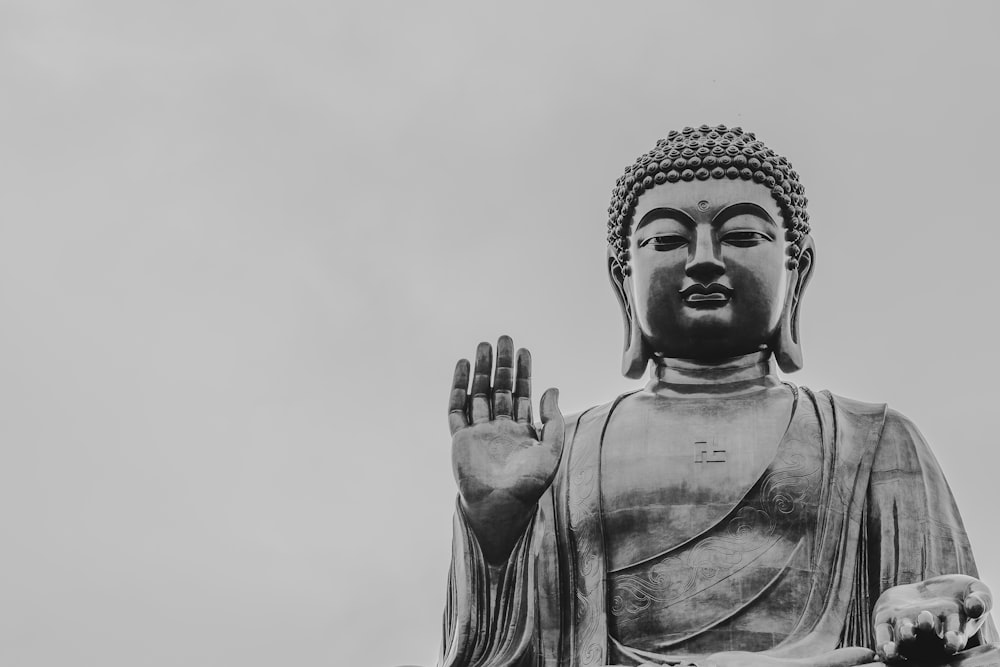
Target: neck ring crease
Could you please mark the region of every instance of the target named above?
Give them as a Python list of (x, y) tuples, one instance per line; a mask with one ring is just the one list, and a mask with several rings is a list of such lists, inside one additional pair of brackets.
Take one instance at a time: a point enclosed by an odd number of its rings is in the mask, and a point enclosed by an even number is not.
[(655, 357), (647, 390), (657, 394), (717, 394), (740, 395), (770, 388), (782, 384), (776, 375), (775, 364), (770, 350), (764, 350), (715, 362)]

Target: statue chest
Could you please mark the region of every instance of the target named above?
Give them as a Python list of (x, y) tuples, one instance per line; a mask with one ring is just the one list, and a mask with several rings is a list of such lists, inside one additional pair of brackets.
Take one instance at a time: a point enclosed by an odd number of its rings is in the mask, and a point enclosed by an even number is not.
[(783, 387), (749, 398), (671, 400), (639, 393), (622, 402), (612, 415), (603, 439), (601, 481), (604, 528), (609, 570), (625, 568), (690, 539), (723, 518), (758, 479), (772, 460), (788, 424), (791, 411), (791, 393)]
[[(792, 408), (786, 403), (736, 400), (707, 408), (689, 402), (654, 409), (638, 400), (611, 416), (602, 445), (602, 515), (607, 558), (608, 627), (610, 636), (623, 645), (664, 654), (698, 654), (730, 649), (767, 650), (790, 634), (816, 577), (828, 576), (814, 567), (812, 550), (821, 502), (823, 451), (818, 420), (814, 412)], [(692, 438), (712, 444), (703, 448), (689, 443)]]

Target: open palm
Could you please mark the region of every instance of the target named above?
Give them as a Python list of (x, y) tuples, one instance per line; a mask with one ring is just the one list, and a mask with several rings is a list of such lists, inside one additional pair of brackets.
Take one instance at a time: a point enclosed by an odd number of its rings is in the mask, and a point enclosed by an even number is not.
[(478, 346), (472, 384), (469, 388), (470, 363), (464, 359), (457, 362), (449, 407), (449, 420), (452, 436), (452, 462), (463, 506), (481, 540), (496, 537), (502, 543), (510, 541), (510, 537), (530, 519), (538, 500), (552, 482), (562, 453), (564, 436), (564, 421), (557, 405), (558, 390), (550, 389), (541, 397), (540, 410), (543, 428), (539, 434), (532, 421), (531, 390), (531, 355), (526, 349), (517, 350), (516, 371), (513, 341), (507, 335), (498, 340), (495, 372), (491, 345), (484, 342)]

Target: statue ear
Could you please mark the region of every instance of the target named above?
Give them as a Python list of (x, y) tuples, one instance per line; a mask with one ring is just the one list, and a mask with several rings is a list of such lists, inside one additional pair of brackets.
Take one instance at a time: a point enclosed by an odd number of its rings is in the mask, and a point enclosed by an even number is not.
[(789, 284), (781, 320), (771, 347), (778, 365), (783, 372), (790, 373), (800, 370), (803, 366), (803, 359), (799, 329), (800, 308), (802, 297), (811, 277), (814, 266), (815, 251), (812, 239), (807, 235), (803, 240), (797, 268), (794, 270)]
[(622, 266), (613, 251), (609, 248), (608, 266), (610, 279), (620, 306), (623, 317), (625, 333), (622, 366), (623, 375), (632, 379), (638, 379), (644, 376), (651, 354), (637, 321), (630, 300), (630, 290), (629, 279), (625, 274)]

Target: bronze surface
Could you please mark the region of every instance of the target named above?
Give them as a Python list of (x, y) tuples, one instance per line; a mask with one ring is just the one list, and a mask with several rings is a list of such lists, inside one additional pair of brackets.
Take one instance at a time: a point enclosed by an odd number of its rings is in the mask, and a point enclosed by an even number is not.
[[(797, 319), (815, 256), (798, 177), (767, 147), (739, 144), (743, 163), (759, 150), (758, 172), (678, 172), (666, 153), (689, 140), (693, 158), (712, 156), (721, 130), (705, 127), (672, 134), (659, 164), (655, 150), (618, 182), (608, 258), (608, 272), (626, 324), (622, 372), (633, 378), (652, 370), (646, 387), (564, 420), (551, 388), (541, 398), (539, 427), (532, 417), (531, 356), (503, 335), (495, 350), (481, 342), (474, 363), (458, 361), (449, 406), (454, 471), (459, 490), (441, 666), (445, 667), (618, 665), (801, 666), (866, 665), (876, 660), (913, 665), (1000, 666), (990, 590), (980, 581), (958, 509), (931, 451), (912, 422), (882, 405), (865, 404), (781, 381), (774, 365), (789, 373), (803, 366)], [(764, 162), (795, 175), (794, 198), (785, 195)]]

